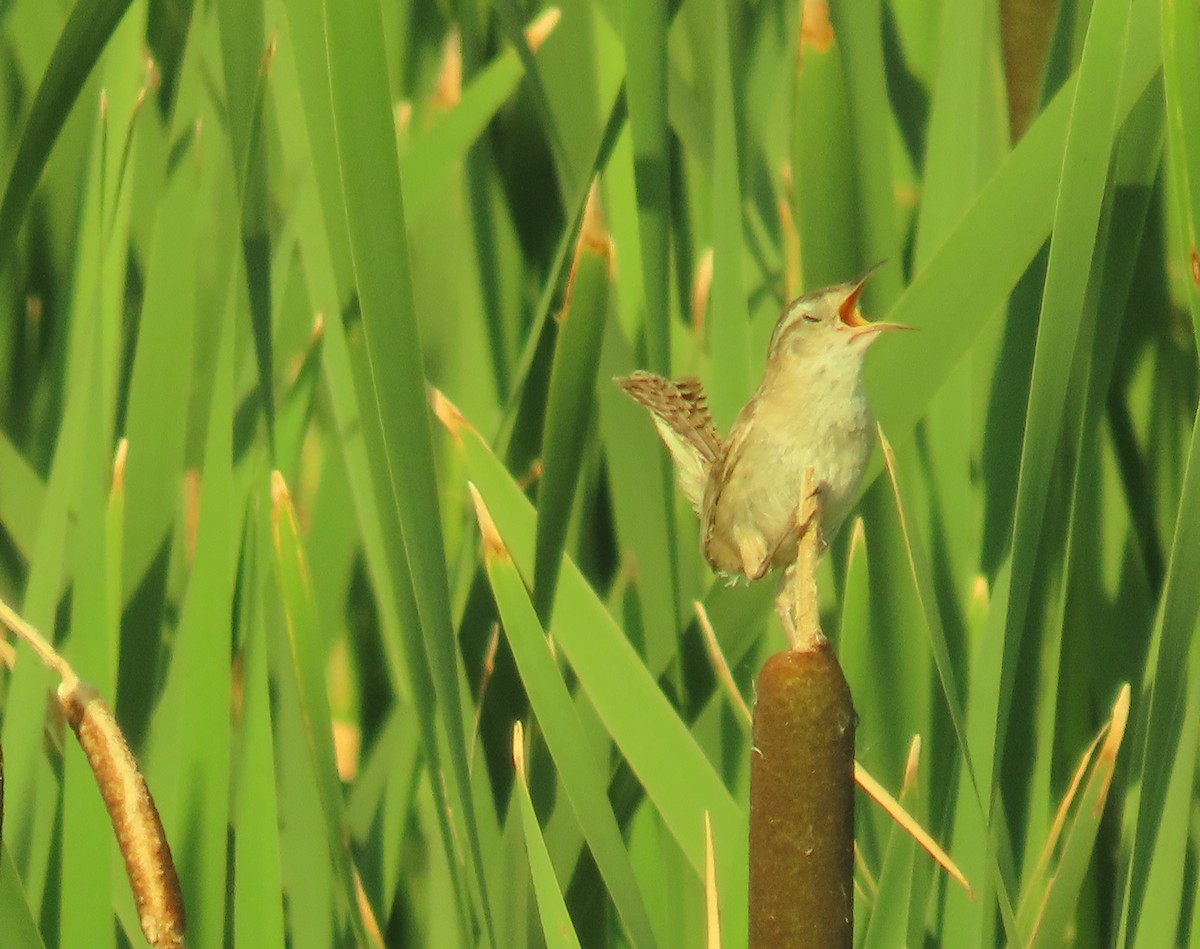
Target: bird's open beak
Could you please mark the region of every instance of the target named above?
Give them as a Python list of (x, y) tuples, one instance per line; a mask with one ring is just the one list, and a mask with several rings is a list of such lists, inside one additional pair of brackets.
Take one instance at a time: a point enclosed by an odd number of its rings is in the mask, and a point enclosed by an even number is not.
[(881, 260), (870, 268), (851, 285), (848, 293), (838, 308), (838, 314), (841, 321), (851, 332), (852, 338), (892, 330), (909, 330), (914, 328), (900, 323), (878, 322), (869, 322), (864, 319), (858, 306), (858, 299), (867, 281), (885, 263)]

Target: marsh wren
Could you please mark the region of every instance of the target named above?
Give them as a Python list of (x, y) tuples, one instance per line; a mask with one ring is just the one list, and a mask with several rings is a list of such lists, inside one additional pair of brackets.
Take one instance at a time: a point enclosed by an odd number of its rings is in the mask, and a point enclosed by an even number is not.
[(860, 279), (807, 294), (787, 305), (772, 333), (762, 380), (734, 422), (727, 441), (720, 437), (711, 418), (701, 382), (691, 378), (673, 382), (643, 370), (613, 381), (648, 410), (673, 459), (683, 492), (701, 519), (701, 548), (712, 569), (726, 576), (757, 580), (773, 568), (794, 564), (799, 538), (808, 525), (798, 522), (806, 470), (811, 467), (819, 504), (821, 537), (829, 540), (846, 516), (874, 444), (875, 430), (861, 375), (865, 353), (882, 331), (910, 328), (899, 324), (864, 321), (857, 301), (871, 270)]

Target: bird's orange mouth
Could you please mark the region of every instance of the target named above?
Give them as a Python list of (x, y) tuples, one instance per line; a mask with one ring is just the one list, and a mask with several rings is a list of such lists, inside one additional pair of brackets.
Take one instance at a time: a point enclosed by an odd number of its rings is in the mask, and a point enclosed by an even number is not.
[(871, 325), (864, 319), (858, 306), (858, 300), (869, 274), (867, 274), (856, 283), (839, 306), (838, 315), (843, 324), (851, 329), (856, 330)]
[(894, 330), (906, 330), (914, 328), (903, 324), (883, 322), (869, 322), (865, 320), (858, 305), (858, 300), (867, 281), (882, 265), (882, 261), (873, 266), (854, 283), (838, 308), (838, 315), (843, 325), (850, 329), (852, 339), (862, 335)]

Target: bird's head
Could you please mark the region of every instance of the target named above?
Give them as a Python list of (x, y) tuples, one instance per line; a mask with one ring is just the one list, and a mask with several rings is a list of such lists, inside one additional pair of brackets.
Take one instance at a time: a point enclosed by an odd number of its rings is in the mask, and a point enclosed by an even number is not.
[(856, 280), (822, 289), (797, 298), (786, 307), (773, 331), (768, 352), (768, 361), (785, 358), (803, 359), (832, 354), (861, 357), (876, 338), (884, 331), (912, 328), (898, 323), (869, 322), (864, 319), (858, 304), (859, 297), (868, 279), (879, 268), (878, 263)]

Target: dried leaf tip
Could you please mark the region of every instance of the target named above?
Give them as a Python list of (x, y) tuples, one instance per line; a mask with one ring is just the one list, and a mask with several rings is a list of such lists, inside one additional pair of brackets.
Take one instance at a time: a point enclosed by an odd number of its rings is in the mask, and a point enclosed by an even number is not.
[(693, 604), (698, 623), (708, 651), (710, 660), (719, 681), (723, 686), (734, 709), (746, 724), (752, 725), (752, 714), (737, 685), (727, 660), (721, 649), (704, 604), (697, 599)]
[[(964, 874), (932, 836), (868, 771), (855, 760), (854, 767), (854, 778), (859, 787), (954, 880), (961, 886), (970, 899), (974, 900), (974, 893)], [(915, 740), (910, 750), (908, 766), (915, 768), (915, 756), (919, 748), (919, 740)], [(915, 777), (905, 772), (903, 794), (915, 781)]]
[(399, 100), (394, 107), (394, 122), (397, 133), (406, 137), (411, 125), (413, 108), (411, 102), (407, 100)]
[(267, 44), (261, 64), (261, 74), (265, 77), (269, 75), (273, 62), (277, 52), (278, 39), (277, 34), (273, 34)]
[(850, 538), (849, 547), (852, 552), (852, 556), (856, 554), (860, 554), (865, 547), (866, 542), (865, 527), (862, 517), (854, 517), (850, 530)]
[(450, 435), (458, 446), (462, 445), (462, 431), (473, 432), (474, 430), (461, 411), (438, 389), (430, 385), (427, 389), (427, 397), (435, 416)]
[(290, 502), (290, 493), (285, 479), (281, 472), (276, 469), (271, 472), (270, 481), (270, 496), (273, 509), (278, 509), (281, 505)]
[(917, 785), (919, 764), (922, 745), (921, 735), (917, 734), (913, 737), (906, 760), (902, 781), (902, 795), (906, 793)]
[(1131, 692), (1129, 684), (1125, 682), (1120, 690), (1112, 710), (1109, 728), (1100, 752), (1100, 757), (1111, 762), (1115, 760), (1125, 733), (1130, 707)]
[(481, 535), (484, 556), (487, 561), (510, 559), (506, 548), (497, 530), (494, 522), (479, 492), (472, 482), (468, 482), (468, 488), (471, 495)]
[(697, 263), (691, 292), (690, 307), (693, 331), (698, 335), (702, 335), (704, 328), (704, 321), (709, 299), (713, 274), (714, 258), (712, 246), (705, 249)]
[(161, 85), (161, 73), (158, 68), (156, 61), (148, 52), (144, 52), (143, 61), (143, 85), (151, 91), (157, 91)]
[(442, 56), (431, 105), (434, 111), (449, 111), (461, 101), (462, 93), (462, 63), (461, 36), (458, 28), (452, 28), (447, 34), (443, 45)]
[(561, 10), (555, 6), (547, 9), (535, 19), (525, 31), (525, 38), (531, 52), (536, 54), (541, 46), (553, 31), (561, 18)]
[(584, 252), (592, 253), (603, 258), (612, 270), (614, 251), (612, 241), (606, 229), (599, 196), (598, 179), (594, 179), (589, 190), (588, 197), (584, 207), (579, 242), (576, 255), (577, 257)]
[(352, 870), (356, 904), (372, 946), (383, 949), (385, 942), (376, 917), (362, 882), (361, 876), (356, 866)]
[(588, 193), (588, 197), (584, 207), (579, 234), (569, 272), (562, 307), (556, 318), (560, 323), (565, 320), (570, 310), (574, 286), (580, 265), (585, 256), (598, 258), (605, 262), (610, 278), (613, 273), (614, 253), (612, 243), (605, 229), (599, 202), (598, 182), (594, 179)]
[(143, 60), (143, 77), (142, 84), (137, 93), (134, 104), (131, 119), (139, 114), (147, 98), (158, 91), (161, 85), (161, 76), (154, 58), (147, 54)]
[(835, 37), (829, 14), (829, 6), (827, 0), (802, 0), (802, 19), (798, 54), (802, 62), (803, 54), (808, 51), (825, 52), (833, 44)]
[(125, 436), (118, 440), (113, 463), (112, 494), (121, 494), (124, 490), (124, 480), (128, 454), (128, 440)]
[(512, 755), (515, 773), (519, 780), (524, 784), (527, 778), (525, 764), (524, 747), (523, 726), (518, 719), (513, 726)]
[(716, 875), (714, 846), (710, 811), (706, 809), (704, 813), (705, 859), (705, 878), (704, 883), (706, 919), (706, 949), (721, 949), (719, 898)]

